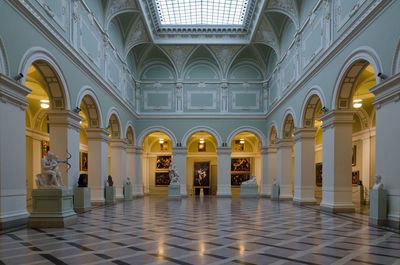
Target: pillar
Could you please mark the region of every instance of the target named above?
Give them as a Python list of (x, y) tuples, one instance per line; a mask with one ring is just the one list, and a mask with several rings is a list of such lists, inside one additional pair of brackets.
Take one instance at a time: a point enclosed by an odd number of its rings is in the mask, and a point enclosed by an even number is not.
[[(269, 197), (271, 196), (271, 190), (272, 184), (274, 179), (277, 179), (277, 150), (275, 145), (271, 145), (267, 147), (262, 149), (263, 163), (263, 181), (262, 196)], [(265, 187), (264, 185), (265, 182)]]
[(116, 200), (123, 200), (123, 183), (125, 179), (126, 175), (126, 141), (122, 139), (110, 139), (111, 166), (110, 164), (111, 170), (111, 175), (113, 179), (114, 185), (116, 188)]
[(268, 188), (271, 184), (271, 182), (269, 182), (268, 175), (268, 166), (269, 168), (268, 161), (268, 147), (262, 147), (261, 150), (261, 161), (262, 165), (261, 166), (262, 170), (261, 177), (262, 178), (261, 185), (261, 196), (266, 197), (268, 197)]
[(352, 135), (353, 111), (334, 110), (320, 117), (320, 119), (323, 123), (322, 127), (323, 131), (323, 172), (322, 201), (320, 205), (321, 210), (333, 212), (354, 212), (354, 206), (352, 202)]
[(231, 147), (218, 147), (217, 150), (217, 156), (218, 154), (217, 163), (218, 163), (217, 168), (218, 179), (217, 188), (217, 196), (222, 197), (231, 197)]
[(79, 161), (79, 148), (80, 138), (79, 131), (81, 127), (79, 122), (83, 119), (79, 114), (68, 110), (49, 110), (47, 113), (49, 118), (48, 122), (50, 130), (50, 151), (56, 154), (60, 160), (67, 160), (70, 153), (70, 159), (68, 159), (69, 166), (64, 163), (60, 163), (59, 167), (63, 180), (65, 186), (70, 188), (76, 186), (80, 174)]
[(387, 225), (396, 229), (400, 229), (400, 169), (399, 156), (400, 158), (400, 143), (399, 139), (400, 123), (400, 74), (398, 74), (372, 88), (370, 91), (375, 94), (375, 99), (374, 103), (376, 107), (376, 148), (375, 175), (381, 175), (384, 187), (387, 191), (388, 210), (387, 217)]
[(91, 189), (91, 203), (94, 205), (101, 205), (105, 203), (104, 193), (105, 191), (105, 185), (107, 180), (108, 174), (108, 141), (109, 131), (105, 129), (99, 128), (87, 128), (86, 130), (88, 142), (88, 185)]
[(278, 179), (280, 186), (280, 200), (290, 200), (293, 198), (292, 191), (292, 153), (293, 143), (292, 139), (278, 139), (277, 142), (277, 171)]
[(295, 150), (295, 161), (294, 170), (295, 173), (294, 178), (294, 195), (293, 202), (296, 204), (316, 204), (315, 195), (315, 165), (314, 161), (315, 157), (315, 136), (316, 128), (302, 128), (298, 129), (294, 132)]
[(177, 168), (180, 178), (180, 188), (181, 196), (187, 197), (186, 173), (186, 160), (187, 148), (185, 147), (174, 147), (173, 150), (173, 164), (175, 164)]
[(126, 152), (126, 178), (128, 178), (129, 177), (133, 186), (134, 186), (134, 181), (136, 173), (136, 147), (133, 145), (127, 145)]
[[(360, 177), (362, 181), (364, 188), (368, 189), (373, 186), (371, 184), (370, 186), (371, 172), (371, 131), (369, 128), (366, 133), (362, 135), (362, 166), (361, 175)], [(365, 200), (369, 201), (369, 196), (365, 196)]]
[(0, 230), (4, 230), (26, 224), (28, 213), (26, 209), (26, 147), (25, 124), (25, 107), (27, 106), (26, 97), (31, 91), (8, 77), (0, 74), (0, 168)]
[(134, 184), (134, 196), (137, 197), (142, 197), (143, 195), (142, 175), (142, 148), (140, 147), (136, 147), (136, 172)]

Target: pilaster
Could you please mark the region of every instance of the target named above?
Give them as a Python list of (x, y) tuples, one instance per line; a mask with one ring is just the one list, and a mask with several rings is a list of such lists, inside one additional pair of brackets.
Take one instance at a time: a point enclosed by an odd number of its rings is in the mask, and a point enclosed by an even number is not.
[(116, 200), (123, 200), (123, 183), (125, 179), (126, 175), (126, 146), (127, 142), (122, 139), (110, 139), (111, 166), (111, 175), (113, 179), (116, 190)]
[(217, 189), (217, 196), (222, 197), (231, 197), (231, 147), (218, 147), (217, 149), (217, 153), (218, 157), (217, 160), (218, 166), (217, 164), (218, 171), (217, 169), (218, 174)]
[(180, 176), (180, 190), (181, 196), (187, 196), (187, 192), (186, 167), (186, 160), (187, 148), (185, 147), (173, 147), (173, 162), (176, 166), (179, 174)]
[(292, 189), (292, 178), (293, 170), (292, 159), (293, 139), (279, 139), (276, 144), (277, 148), (277, 170), (278, 180), (280, 184), (280, 200), (290, 200), (293, 198)]

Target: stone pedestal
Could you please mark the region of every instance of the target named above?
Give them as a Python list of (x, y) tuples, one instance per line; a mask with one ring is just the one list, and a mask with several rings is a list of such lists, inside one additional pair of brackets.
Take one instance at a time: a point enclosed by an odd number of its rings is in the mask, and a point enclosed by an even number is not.
[(91, 200), (90, 202), (91, 197), (90, 188), (88, 187), (76, 187), (74, 190), (74, 210), (79, 213), (85, 212), (90, 210), (91, 206)]
[(132, 194), (132, 184), (125, 184), (123, 189), (124, 199), (126, 201), (131, 201), (133, 197)]
[(258, 198), (259, 196), (258, 190), (258, 186), (255, 182), (255, 184), (241, 184), (241, 186), (240, 197), (245, 198)]
[(105, 189), (105, 200), (106, 204), (115, 204), (116, 202), (116, 187), (114, 186), (106, 186)]
[(179, 199), (181, 198), (180, 185), (181, 184), (177, 184), (173, 183), (175, 184), (170, 184), (168, 187), (168, 199)]
[(60, 228), (77, 222), (77, 216), (73, 209), (73, 194), (72, 190), (65, 188), (49, 188), (47, 189), (35, 189), (32, 191), (33, 205), (32, 212), (28, 220), (28, 227), (33, 228)]
[(370, 210), (369, 223), (373, 225), (386, 225), (387, 213), (387, 194), (386, 190), (382, 189), (371, 189), (370, 192)]
[(277, 184), (273, 184), (271, 190), (271, 200), (279, 200), (280, 196), (280, 186)]

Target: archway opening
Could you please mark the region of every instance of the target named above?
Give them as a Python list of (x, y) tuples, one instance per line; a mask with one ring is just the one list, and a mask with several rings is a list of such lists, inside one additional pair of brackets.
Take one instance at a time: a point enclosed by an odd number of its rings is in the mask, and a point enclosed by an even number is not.
[(197, 132), (191, 135), (186, 144), (187, 148), (186, 173), (187, 179), (186, 179), (188, 194), (198, 196), (202, 194), (207, 195), (216, 195), (218, 182), (217, 175), (217, 141), (211, 133), (200, 131), (202, 132)]
[(153, 132), (146, 136), (143, 142), (142, 165), (142, 176), (144, 192), (145, 194), (154, 195), (168, 195), (168, 186), (170, 182), (168, 170), (173, 161), (172, 146), (173, 145), (172, 141), (168, 135), (162, 132)]
[(240, 186), (242, 182), (249, 180), (251, 176), (255, 176), (260, 190), (261, 188), (262, 169), (261, 152), (261, 142), (258, 136), (251, 132), (243, 132), (236, 134), (231, 143), (232, 148), (231, 153), (231, 188), (232, 196), (240, 196)]

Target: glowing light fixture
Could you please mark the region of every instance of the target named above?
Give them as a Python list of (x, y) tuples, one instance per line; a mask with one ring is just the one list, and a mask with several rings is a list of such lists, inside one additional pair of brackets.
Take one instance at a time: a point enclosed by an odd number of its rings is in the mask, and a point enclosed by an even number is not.
[(47, 99), (44, 99), (40, 100), (41, 105), (40, 103), (41, 108), (46, 109), (48, 109), (50, 107), (49, 102), (49, 100)]
[(204, 143), (206, 141), (202, 138), (200, 138), (200, 143)]
[(362, 105), (362, 99), (358, 98), (359, 99), (354, 99), (353, 102), (353, 107), (356, 108), (360, 108)]
[(240, 139), (240, 144), (244, 144), (245, 143), (245, 139), (243, 138)]
[(164, 139), (162, 138), (160, 138), (159, 141), (160, 144), (163, 144), (164, 143)]

